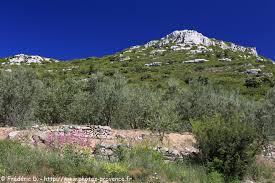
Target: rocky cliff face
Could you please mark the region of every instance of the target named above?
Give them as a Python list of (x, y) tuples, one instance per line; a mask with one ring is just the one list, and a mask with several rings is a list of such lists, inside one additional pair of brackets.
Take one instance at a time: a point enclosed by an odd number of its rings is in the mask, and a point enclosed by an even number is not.
[(39, 56), (35, 56), (22, 54), (20, 54), (10, 57), (6, 58), (7, 62), (3, 62), (2, 64), (4, 65), (6, 64), (13, 65), (17, 65), (26, 64), (28, 65), (34, 63), (40, 64), (45, 63), (52, 63), (57, 62), (59, 61), (54, 59), (48, 58), (47, 58)]

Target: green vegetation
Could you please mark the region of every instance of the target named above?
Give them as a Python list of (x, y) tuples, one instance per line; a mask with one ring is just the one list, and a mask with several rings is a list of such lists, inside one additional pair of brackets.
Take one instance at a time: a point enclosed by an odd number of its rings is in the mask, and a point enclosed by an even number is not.
[(163, 162), (161, 155), (156, 152), (145, 147), (137, 147), (136, 149), (129, 151), (124, 151), (123, 156), (124, 158), (118, 162), (113, 162), (113, 163), (101, 160), (97, 160), (91, 157), (87, 153), (75, 154), (70, 147), (66, 148), (62, 154), (54, 152), (47, 152), (38, 150), (34, 150), (21, 146), (19, 143), (6, 141), (0, 141), (0, 150), (1, 170), (0, 175), (33, 175), (42, 177), (45, 176), (89, 177), (122, 177), (126, 178), (128, 176), (137, 182), (146, 182), (150, 181), (155, 182), (169, 182), (173, 181), (180, 182), (207, 182), (208, 177), (203, 168), (193, 166), (184, 164), (168, 164)]
[[(70, 145), (61, 152), (50, 152), (32, 149), (23, 146), (16, 142), (4, 141), (0, 141), (0, 158), (1, 162), (0, 171), (1, 176), (6, 175), (13, 176), (23, 175), (27, 176), (30, 175), (40, 177), (48, 176), (79, 177), (102, 178), (112, 178), (116, 177), (123, 178), (131, 178), (135, 182), (157, 182), (161, 183), (172, 182), (190, 182), (221, 183), (225, 182), (223, 175), (214, 170), (208, 173), (207, 169), (200, 165), (192, 164), (187, 162), (165, 163), (161, 155), (152, 149), (147, 145), (138, 146), (131, 150), (122, 150), (121, 157), (117, 162), (110, 162), (92, 157), (84, 151), (76, 153)], [(263, 179), (272, 181), (272, 174), (271, 170), (265, 167), (253, 166), (249, 168), (251, 176), (255, 176), (259, 179)], [(229, 182), (240, 182), (236, 180), (230, 180)]]
[[(32, 150), (7, 142), (2, 142), (1, 151), (1, 172), (7, 172), (13, 174), (33, 174), (38, 168), (43, 170), (40, 175), (49, 171), (55, 175), (79, 176), (83, 174), (87, 176), (113, 175), (129, 175), (130, 170), (139, 170), (145, 179), (153, 175), (154, 170), (165, 180), (170, 181), (175, 180), (180, 181), (197, 179), (193, 182), (202, 182), (201, 180), (215, 179), (220, 180), (224, 175), (227, 182), (237, 178), (240, 179), (247, 175), (247, 168), (254, 163), (255, 155), (260, 152), (262, 146), (274, 136), (274, 89), (270, 90), (265, 99), (260, 101), (249, 100), (235, 91), (225, 90), (208, 82), (195, 81), (190, 84), (188, 89), (181, 88), (178, 81), (169, 79), (166, 89), (154, 89), (144, 86), (137, 89), (134, 85), (127, 85), (127, 80), (120, 75), (114, 74), (111, 78), (99, 73), (91, 75), (90, 79), (84, 80), (69, 78), (61, 81), (48, 77), (41, 80), (30, 70), (20, 69), (10, 73), (2, 72), (0, 79), (1, 85), (0, 101), (1, 107), (0, 114), (2, 125), (24, 127), (36, 123), (51, 124), (49, 125), (69, 123), (109, 125), (116, 128), (131, 129), (150, 129), (159, 134), (162, 140), (164, 132), (172, 132), (193, 131), (198, 141), (198, 146), (201, 151), (201, 161), (197, 161), (196, 165), (199, 169), (182, 165), (173, 165), (165, 164), (159, 155), (153, 153), (149, 161), (151, 150), (146, 150), (144, 155), (137, 149), (124, 156), (123, 161), (116, 164), (103, 163), (94, 161), (90, 164), (86, 162), (90, 159), (77, 154), (69, 158), (62, 158), (55, 153)], [(80, 167), (72, 163), (71, 160), (83, 161)], [(192, 170), (195, 175), (185, 173)], [(20, 162), (5, 162), (15, 160)], [(16, 146), (20, 151), (14, 150)], [(13, 153), (7, 156), (7, 152)], [(137, 156), (131, 154), (137, 152)], [(24, 157), (29, 155), (29, 159)]]
[(225, 175), (227, 179), (234, 177), (242, 177), (246, 173), (247, 167), (251, 165), (254, 161), (255, 156), (260, 150), (260, 144), (258, 144), (256, 131), (254, 129), (243, 123), (241, 123), (238, 117), (234, 117), (226, 121), (219, 115), (215, 115), (214, 117), (210, 118), (204, 118), (204, 119), (192, 122), (193, 132), (197, 139), (198, 143), (198, 147), (201, 151), (201, 158), (207, 165), (210, 170), (217, 170)]
[[(123, 151), (119, 162), (108, 162), (101, 160), (97, 160), (84, 153), (78, 153), (69, 149), (63, 152), (45, 151), (30, 149), (13, 142), (4, 141), (0, 142), (0, 175), (54, 175), (78, 177), (101, 177), (130, 176), (137, 182), (237, 182), (245, 177), (251, 177), (257, 179), (271, 180), (272, 174), (270, 170), (255, 163), (255, 157), (268, 142), (275, 139), (275, 95), (274, 80), (275, 68), (270, 60), (259, 61), (253, 55), (245, 59), (245, 53), (226, 51), (213, 47), (214, 53), (191, 55), (184, 51), (178, 52), (169, 51), (155, 56), (149, 56), (151, 49), (140, 52), (123, 52), (101, 58), (90, 58), (83, 60), (27, 66), (17, 66), (1, 65), (0, 80), (0, 126), (14, 126), (23, 128), (35, 124), (46, 124), (50, 125), (65, 124), (77, 124), (108, 125), (114, 128), (127, 129), (148, 129), (158, 134), (162, 140), (165, 132), (193, 132), (196, 137), (200, 151), (200, 158), (176, 163), (165, 163), (160, 154), (147, 147), (141, 147)], [(182, 61), (199, 58), (209, 59), (209, 62), (198, 64), (183, 64)], [(249, 75), (244, 73), (247, 69), (261, 68), (263, 75)], [(149, 67), (144, 65), (155, 61), (162, 62), (161, 66)], [(130, 60), (119, 62), (121, 53), (125, 56), (131, 56)], [(226, 57), (230, 58), (233, 62), (222, 62), (217, 59)]]
[(22, 175), (30, 175), (39, 177), (50, 176), (81, 177), (108, 178), (118, 177), (122, 178), (132, 178), (133, 182), (159, 182), (163, 183), (168, 182), (200, 182), (211, 183), (213, 182), (224, 183), (223, 175), (216, 172), (207, 173), (203, 167), (185, 163), (165, 163), (162, 158), (162, 156), (155, 151), (145, 146), (141, 146), (129, 151), (123, 151), (123, 159), (117, 162), (109, 162), (102, 160), (98, 160), (90, 156), (84, 152), (76, 154), (69, 146), (61, 154), (56, 152), (49, 152), (31, 149), (20, 145), (19, 143), (6, 141), (0, 141), (0, 153), (1, 167), (0, 175)]

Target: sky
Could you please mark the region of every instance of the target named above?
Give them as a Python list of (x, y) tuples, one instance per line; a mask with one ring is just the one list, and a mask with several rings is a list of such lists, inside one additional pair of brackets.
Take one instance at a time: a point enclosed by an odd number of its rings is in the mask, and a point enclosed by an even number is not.
[(115, 53), (131, 46), (143, 44), (151, 40), (158, 39), (176, 30), (191, 29), (196, 30), (209, 37), (232, 42), (245, 46), (257, 47), (258, 53), (274, 60), (275, 60), (275, 0), (0, 0), (0, 58), (14, 55), (20, 53), (45, 56), (62, 60), (66, 60), (94, 56), (101, 56)]

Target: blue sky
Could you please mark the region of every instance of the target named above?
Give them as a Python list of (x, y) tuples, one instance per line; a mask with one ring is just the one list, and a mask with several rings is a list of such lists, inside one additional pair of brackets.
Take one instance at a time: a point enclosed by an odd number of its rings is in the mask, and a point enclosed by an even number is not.
[(175, 30), (186, 29), (194, 29), (209, 37), (213, 37), (219, 39), (234, 42), (246, 46), (255, 46), (260, 54), (275, 60), (275, 0), (269, 0), (186, 0), (0, 0), (0, 57), (5, 57), (19, 53), (34, 54), (66, 60), (76, 58), (82, 58), (92, 56), (102, 56), (107, 54), (111, 54), (133, 45), (142, 44), (154, 39), (158, 39)]

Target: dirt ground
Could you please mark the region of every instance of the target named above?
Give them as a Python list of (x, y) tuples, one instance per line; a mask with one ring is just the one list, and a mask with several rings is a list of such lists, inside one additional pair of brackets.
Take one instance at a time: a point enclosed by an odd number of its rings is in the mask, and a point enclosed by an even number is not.
[(0, 128), (0, 140), (3, 140), (8, 138), (8, 134), (13, 131), (15, 130), (12, 128)]

